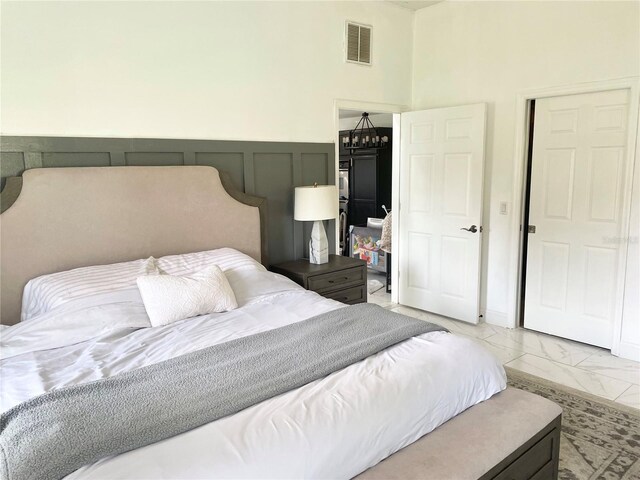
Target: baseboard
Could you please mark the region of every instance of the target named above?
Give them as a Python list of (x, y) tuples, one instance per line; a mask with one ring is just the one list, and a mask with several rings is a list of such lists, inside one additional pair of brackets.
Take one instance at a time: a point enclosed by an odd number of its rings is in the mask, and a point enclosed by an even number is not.
[(509, 322), (508, 316), (506, 313), (495, 311), (496, 310), (487, 309), (484, 313), (483, 318), (486, 323), (493, 325), (499, 326), (505, 328), (512, 328)]
[(640, 362), (640, 345), (635, 344), (626, 342), (620, 342), (618, 349), (617, 356), (638, 362)]

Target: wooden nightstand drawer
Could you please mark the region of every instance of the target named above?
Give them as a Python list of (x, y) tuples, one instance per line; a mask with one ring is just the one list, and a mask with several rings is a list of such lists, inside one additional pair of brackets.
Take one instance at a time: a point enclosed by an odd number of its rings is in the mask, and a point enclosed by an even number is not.
[(323, 296), (343, 303), (350, 304), (354, 304), (366, 302), (366, 294), (364, 285), (360, 285), (355, 287), (343, 289), (328, 293), (324, 293)]
[(318, 292), (328, 291), (352, 284), (363, 283), (365, 272), (364, 268), (357, 267), (352, 269), (341, 270), (320, 275), (310, 276), (308, 279), (308, 289)]

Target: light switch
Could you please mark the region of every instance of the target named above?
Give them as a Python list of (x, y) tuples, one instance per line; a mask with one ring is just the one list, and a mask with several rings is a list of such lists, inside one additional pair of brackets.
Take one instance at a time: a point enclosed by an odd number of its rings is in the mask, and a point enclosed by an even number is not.
[(508, 213), (508, 202), (504, 201), (503, 201), (501, 202), (500, 203), (500, 209), (499, 213), (502, 215), (507, 215)]

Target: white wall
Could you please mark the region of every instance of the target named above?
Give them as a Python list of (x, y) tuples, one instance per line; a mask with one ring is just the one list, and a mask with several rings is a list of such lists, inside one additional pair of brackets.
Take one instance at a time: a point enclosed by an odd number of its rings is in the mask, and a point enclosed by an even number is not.
[(488, 103), (484, 213), (485, 237), (483, 261), (483, 302), (489, 322), (502, 323), (506, 320), (508, 300), (508, 278), (511, 216), (518, 213), (511, 210), (508, 215), (499, 215), (499, 203), (506, 200), (512, 206), (513, 197), (520, 187), (514, 184), (513, 168), (517, 94), (525, 90), (640, 75), (640, 2), (458, 2), (446, 1), (417, 12), (414, 27), (413, 78), (413, 109), (419, 109), (482, 102)]
[[(1, 133), (13, 135), (99, 136), (233, 139), (280, 141), (333, 142), (335, 138), (334, 99), (343, 99), (396, 104), (410, 104), (413, 12), (383, 2), (9, 2), (3, 1), (1, 21)], [(344, 31), (346, 19), (373, 25), (372, 67), (344, 63)]]

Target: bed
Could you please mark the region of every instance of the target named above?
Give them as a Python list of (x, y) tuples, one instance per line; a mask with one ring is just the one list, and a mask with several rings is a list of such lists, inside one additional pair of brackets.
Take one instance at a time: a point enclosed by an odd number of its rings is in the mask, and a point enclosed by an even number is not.
[[(308, 291), (266, 269), (265, 202), (232, 190), (215, 168), (195, 167), (128, 167), (36, 169), (25, 172), (23, 179), (6, 182), (14, 204), (0, 215), (2, 324), (17, 324), (2, 330), (1, 366), (3, 415), (49, 393), (115, 379), (238, 340), (256, 338), (351, 308)], [(66, 478), (354, 478), (553, 478), (557, 476), (560, 408), (537, 396), (507, 388), (504, 369), (492, 355), (468, 339), (439, 330), (413, 336), (319, 378), (182, 433), (74, 468)], [(228, 312), (199, 316), (152, 329), (135, 281), (137, 273), (151, 255), (166, 274), (181, 275), (215, 265), (221, 267), (234, 292), (239, 307)], [(95, 266), (117, 264), (121, 281), (104, 281), (111, 277)], [(13, 446), (4, 442), (0, 438), (6, 456)], [(87, 268), (79, 274), (55, 273)]]

